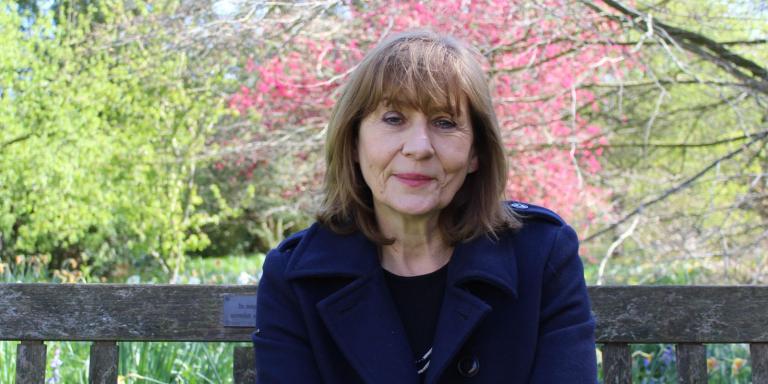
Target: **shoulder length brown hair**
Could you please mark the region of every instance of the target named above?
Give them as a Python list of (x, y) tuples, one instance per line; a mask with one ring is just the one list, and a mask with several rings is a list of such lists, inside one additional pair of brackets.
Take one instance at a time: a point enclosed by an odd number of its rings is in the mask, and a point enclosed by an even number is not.
[(397, 105), (403, 105), (424, 111), (445, 107), (459, 114), (461, 98), (467, 99), (469, 117), (473, 131), (473, 149), (478, 159), (478, 170), (469, 174), (449, 205), (440, 212), (439, 227), (445, 241), (452, 245), (484, 234), (495, 237), (498, 230), (505, 228), (518, 228), (521, 224), (512, 211), (503, 202), (508, 170), (498, 125), (485, 75), (476, 58), (479, 54), (467, 46), (450, 37), (427, 31), (412, 31), (391, 36), (371, 50), (353, 71), (334, 108), (327, 130), (325, 153), (327, 169), (324, 182), (324, 200), (317, 217), (318, 221), (338, 233), (350, 233), (358, 229), (370, 239), (380, 244), (390, 244), (394, 240), (385, 238), (379, 230), (373, 206), (372, 193), (366, 184), (355, 158), (357, 147), (359, 126), (364, 117), (373, 112), (382, 101)]

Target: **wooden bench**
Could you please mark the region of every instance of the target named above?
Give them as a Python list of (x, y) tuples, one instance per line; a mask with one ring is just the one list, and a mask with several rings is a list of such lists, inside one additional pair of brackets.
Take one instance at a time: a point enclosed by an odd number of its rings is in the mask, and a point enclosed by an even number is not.
[[(16, 383), (44, 383), (46, 351), (45, 341), (91, 341), (89, 383), (117, 383), (118, 341), (137, 341), (249, 342), (252, 328), (232, 325), (251, 316), (255, 286), (159, 285), (69, 285), (47, 284), (0, 284), (0, 340), (19, 340), (16, 367)], [(676, 345), (679, 383), (707, 383), (705, 343), (750, 343), (753, 384), (768, 384), (768, 287), (740, 286), (624, 286), (624, 287), (589, 287), (597, 323), (597, 340), (601, 345), (605, 384), (631, 383), (631, 360), (629, 344), (670, 343)], [(254, 383), (253, 350), (246, 346), (234, 349), (233, 379), (235, 383)]]

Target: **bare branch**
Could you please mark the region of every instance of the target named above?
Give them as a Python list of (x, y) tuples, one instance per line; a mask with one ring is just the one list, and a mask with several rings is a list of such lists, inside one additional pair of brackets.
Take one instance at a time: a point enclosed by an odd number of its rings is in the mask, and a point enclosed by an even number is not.
[[(604, 4), (619, 12), (637, 28), (645, 32), (649, 31), (661, 38), (660, 43), (667, 41), (677, 45), (713, 63), (740, 80), (744, 81), (751, 88), (764, 94), (768, 94), (768, 70), (752, 61), (731, 51), (722, 44), (717, 42), (706, 36), (654, 20), (651, 25), (649, 21), (650, 17), (615, 0), (602, 0)], [(587, 6), (611, 18), (617, 18), (608, 14), (592, 1), (580, 0)], [(751, 75), (744, 72), (748, 71)]]
[[(753, 40), (740, 40), (718, 41), (716, 43), (723, 46), (754, 45), (763, 45), (768, 44), (768, 39), (755, 39)], [(595, 40), (585, 41), (588, 45), (600, 45), (623, 46), (635, 46), (641, 42), (639, 41), (609, 41)], [(660, 43), (652, 41), (646, 41), (642, 43), (651, 45), (658, 44)]]
[[(646, 143), (638, 142), (616, 143), (592, 145), (588, 145), (590, 141), (597, 139), (599, 136), (588, 138), (587, 140), (575, 144), (583, 144), (588, 143), (583, 148), (592, 150), (601, 148), (605, 149), (620, 148), (666, 148), (673, 149), (702, 148), (713, 147), (751, 139), (757, 136), (768, 135), (768, 130), (764, 130), (757, 132), (708, 142), (692, 143), (683, 142), (679, 143)], [(570, 150), (574, 143), (568, 142), (539, 144), (538, 145), (514, 150), (517, 152), (533, 152), (545, 149), (558, 148), (556, 149)]]
[(638, 215), (633, 221), (629, 228), (620, 235), (618, 239), (611, 244), (606, 253), (603, 259), (599, 265), (598, 274), (596, 285), (603, 285), (604, 281), (605, 268), (606, 268), (608, 262), (614, 253), (617, 248), (629, 237), (633, 234), (636, 227), (639, 222), (640, 217)]
[(741, 83), (722, 81), (713, 81), (685, 80), (660, 80), (656, 81), (632, 81), (609, 83), (589, 83), (581, 85), (581, 88), (620, 88), (643, 87), (656, 87), (660, 84), (665, 85), (692, 85), (699, 84), (716, 86), (721, 87), (740, 87), (744, 85)]
[(664, 200), (672, 195), (689, 187), (698, 179), (723, 162), (732, 158), (738, 154), (744, 151), (753, 144), (768, 137), (768, 132), (764, 132), (758, 135), (754, 135), (751, 141), (721, 157), (708, 165), (700, 171), (677, 185), (665, 191), (658, 196), (646, 202), (642, 203), (637, 207), (609, 226), (594, 233), (586, 238), (583, 242), (587, 242), (599, 237), (612, 230), (629, 219), (643, 211), (643, 210)]

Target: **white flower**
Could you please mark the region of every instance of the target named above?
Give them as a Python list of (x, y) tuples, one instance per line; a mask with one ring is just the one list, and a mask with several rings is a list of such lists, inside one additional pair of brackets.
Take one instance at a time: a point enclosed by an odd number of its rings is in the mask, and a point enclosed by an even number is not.
[(254, 277), (243, 271), (239, 275), (237, 279), (237, 283), (241, 285), (244, 285), (255, 282)]

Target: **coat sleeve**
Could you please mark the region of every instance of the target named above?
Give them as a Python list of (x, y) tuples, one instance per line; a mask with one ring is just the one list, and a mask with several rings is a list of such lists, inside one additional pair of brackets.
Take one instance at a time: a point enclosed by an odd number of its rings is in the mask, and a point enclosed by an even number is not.
[(578, 254), (578, 239), (572, 228), (564, 224), (560, 229), (552, 249), (544, 272), (540, 313), (539, 336), (533, 371), (530, 384), (566, 383), (579, 384), (593, 384), (597, 382), (596, 352), (595, 345), (595, 323), (591, 313), (590, 304), (583, 273), (583, 266)]
[(283, 253), (275, 249), (267, 255), (258, 288), (257, 299), (256, 330), (252, 337), (255, 349), (257, 376), (256, 383), (261, 384), (284, 383), (322, 383), (315, 358), (309, 344), (307, 333), (299, 305), (284, 276), (289, 252)]

